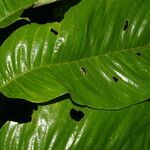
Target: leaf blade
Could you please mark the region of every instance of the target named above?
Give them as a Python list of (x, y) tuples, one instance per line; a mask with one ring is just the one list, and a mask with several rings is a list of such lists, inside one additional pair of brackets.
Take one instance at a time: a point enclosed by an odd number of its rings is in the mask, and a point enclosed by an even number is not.
[[(7, 122), (5, 126), (1, 129), (0, 134), (0, 148), (3, 150), (3, 148), (12, 149), (47, 149), (51, 149), (55, 148), (60, 149), (85, 149), (89, 148), (98, 149), (100, 148), (105, 149), (113, 149), (111, 148), (120, 149), (124, 149), (128, 148), (133, 149), (139, 149), (145, 147), (145, 149), (149, 149), (149, 139), (150, 135), (149, 128), (150, 128), (149, 123), (150, 118), (149, 109), (149, 102), (148, 102), (125, 109), (117, 111), (110, 111), (94, 110), (87, 108), (83, 108), (72, 105), (69, 100), (66, 100), (55, 104), (44, 106), (39, 106), (38, 112), (34, 112), (32, 122), (25, 124), (20, 124), (13, 122)], [(84, 117), (78, 122), (72, 119), (69, 115), (72, 108), (82, 111), (84, 113)], [(11, 142), (13, 144), (7, 144)]]
[[(1, 64), (4, 62), (9, 66), (9, 62), (4, 59), (8, 59), (10, 52), (12, 61), (18, 62), (18, 66), (14, 64), (14, 68), (6, 66), (4, 70), (8, 70), (9, 74), (2, 70), (2, 75), (1, 88), (5, 83), (6, 79), (13, 78), (11, 70), (16, 72), (15, 76), (18, 74), (22, 75), (27, 71), (21, 70), (22, 64), (27, 64), (24, 69), (31, 70), (33, 68), (42, 69), (43, 73), (48, 71), (52, 79), (51, 81), (56, 83), (54, 87), (58, 87), (54, 91), (60, 87), (59, 95), (65, 93), (69, 92), (76, 103), (100, 109), (118, 109), (144, 101), (150, 97), (149, 92), (149, 58), (150, 28), (149, 28), (150, 19), (148, 15), (150, 13), (149, 9), (148, 0), (136, 2), (133, 0), (128, 3), (125, 1), (119, 1), (116, 5), (116, 0), (110, 1), (105, 1), (101, 0), (95, 9), (95, 3), (89, 2), (83, 0), (66, 14), (65, 18), (62, 22), (53, 24), (41, 25), (32, 24), (31, 26), (26, 26), (16, 31), (2, 47), (3, 54), (5, 57)], [(7, 45), (13, 41), (15, 36), (16, 40), (11, 52), (8, 48)], [(36, 102), (36, 95), (34, 100), (23, 94), (23, 98)], [(0, 90), (9, 97), (9, 91), (3, 90)], [(22, 42), (19, 52), (16, 49), (20, 42)], [(56, 36), (51, 30), (52, 29), (59, 33)], [(47, 101), (49, 94), (41, 101)], [(124, 29), (125, 24), (128, 24), (128, 29)], [(17, 92), (10, 96), (17, 97)], [(122, 12), (122, 6), (125, 5), (123, 8), (127, 13)], [(28, 56), (23, 59), (20, 58), (25, 56), (25, 52)], [(44, 93), (49, 93), (49, 91), (46, 91), (43, 87)], [(29, 48), (22, 48), (23, 44)], [(17, 54), (17, 58), (14, 58), (13, 54)], [(40, 84), (38, 89), (42, 89)], [(135, 17), (136, 11), (138, 10), (137, 14)], [(21, 37), (26, 33), (25, 37)], [(33, 36), (29, 36), (31, 32)], [(26, 85), (25, 81), (22, 85)], [(48, 86), (52, 89), (52, 85)], [(4, 67), (2, 64), (1, 70)], [(48, 75), (43, 78), (48, 78)], [(44, 81), (43, 85), (47, 83)], [(20, 70), (17, 73), (16, 70)], [(19, 81), (21, 83), (20, 78)]]

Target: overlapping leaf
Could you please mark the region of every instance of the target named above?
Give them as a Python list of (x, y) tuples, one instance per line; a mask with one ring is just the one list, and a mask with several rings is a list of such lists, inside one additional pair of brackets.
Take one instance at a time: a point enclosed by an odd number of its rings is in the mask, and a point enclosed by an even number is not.
[(150, 75), (150, 58), (150, 17), (149, 0), (140, 1), (142, 0), (128, 0), (114, 0), (110, 1), (102, 0), (96, 0), (92, 1), (88, 0), (83, 0), (68, 12), (67, 13), (64, 20), (59, 23), (43, 25), (38, 25), (34, 24), (23, 27), (17, 31), (5, 42), (1, 48), (0, 55), (1, 58), (0, 63), (0, 88), (3, 93), (10, 97), (19, 97), (36, 102), (41, 101), (46, 101), (67, 92), (69, 92), (75, 102), (92, 107), (106, 109), (117, 109), (141, 102), (149, 98)]
[(0, 28), (3, 28), (7, 26), (20, 19), (21, 19), (20, 17), (24, 9), (26, 9), (31, 6), (33, 5), (37, 6), (35, 5), (41, 5), (46, 3), (50, 3), (55, 1), (57, 0), (23, 0), (25, 1), (21, 0), (1, 0), (0, 3)]
[(47, 4), (57, 1), (61, 1), (59, 0), (39, 0), (34, 4), (35, 6), (36, 7)]
[[(1, 129), (0, 134), (0, 149), (3, 150), (29, 150), (33, 149), (40, 150), (50, 150), (54, 149), (61, 150), (67, 149), (75, 150), (84, 150), (91, 149), (95, 150), (99, 149), (110, 150), (114, 149), (117, 150), (125, 149), (136, 150), (142, 150), (140, 149), (148, 150), (150, 149), (150, 145), (149, 141), (150, 137), (150, 103), (146, 102), (140, 105), (134, 106), (133, 107), (118, 111), (106, 111), (94, 110), (87, 108), (82, 108), (75, 106), (68, 100), (51, 105), (39, 107), (38, 111), (34, 112), (33, 118), (31, 123), (24, 124), (20, 124), (13, 122), (9, 122)], [(70, 110), (74, 109), (83, 112), (85, 117), (78, 122), (70, 117)]]
[[(0, 132), (0, 149), (4, 150), (37, 149), (41, 150), (50, 149), (114, 149), (118, 150), (123, 149), (140, 149), (149, 150), (150, 146), (149, 142), (150, 136), (150, 123), (149, 102), (141, 103), (150, 97), (149, 91), (150, 81), (150, 71), (149, 67), (150, 63), (150, 11), (149, 7), (150, 2), (147, 0), (110, 0), (83, 0), (67, 13), (64, 20), (60, 23), (41, 25), (33, 24), (23, 27), (10, 36), (0, 49), (0, 91), (9, 97), (17, 97), (26, 99), (30, 101), (39, 102), (47, 101), (65, 93), (70, 92), (74, 102), (92, 107), (104, 109), (108, 109), (110, 111), (102, 110), (97, 110), (75, 106), (68, 100), (51, 105), (45, 106), (39, 106), (39, 110), (35, 112), (31, 123), (25, 124), (20, 124), (12, 122), (7, 122)], [(78, 122), (73, 119), (77, 112), (70, 116), (72, 108), (84, 112), (84, 117)], [(6, 17), (4, 24), (7, 25), (13, 21)], [(135, 106), (115, 111), (109, 109), (119, 109), (134, 104)], [(21, 14), (18, 12), (16, 17), (14, 13), (12, 18), (16, 19)]]

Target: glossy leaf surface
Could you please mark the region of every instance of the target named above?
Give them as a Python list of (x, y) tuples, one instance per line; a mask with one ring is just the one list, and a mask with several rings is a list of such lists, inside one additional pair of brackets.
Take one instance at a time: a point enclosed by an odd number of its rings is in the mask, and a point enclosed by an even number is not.
[(1, 58), (0, 63), (0, 73), (1, 79), (0, 83), (1, 91), (6, 95), (10, 97), (18, 97), (37, 102), (47, 101), (67, 92), (70, 93), (75, 102), (81, 104), (96, 108), (109, 109), (119, 109), (144, 101), (150, 97), (149, 91), (150, 83), (150, 60), (150, 17), (149, 0), (136, 0), (125, 1), (127, 0), (112, 1), (96, 0), (92, 1), (88, 0), (82, 0), (81, 2), (67, 12), (64, 19), (60, 23), (41, 25), (32, 24), (19, 29), (5, 42), (1, 48), (0, 55)]
[[(79, 150), (88, 149), (121, 150), (119, 149), (150, 150), (150, 105), (149, 101), (144, 101), (150, 98), (150, 33), (150, 0), (83, 0), (78, 4), (69, 10), (62, 21), (58, 23), (51, 23), (43, 25), (35, 24), (24, 26), (13, 33), (0, 48), (0, 91), (9, 97), (25, 99), (36, 103), (48, 101), (66, 93), (71, 94), (72, 100), (76, 103), (90, 107), (78, 107), (78, 105), (71, 103), (69, 99), (45, 106), (39, 103), (39, 108), (33, 115), (32, 121), (29, 123), (19, 124), (15, 122), (7, 122), (0, 131), (0, 150), (18, 150), (35, 149), (39, 150), (52, 149), (75, 149)], [(24, 9), (30, 6), (34, 2), (28, 1), (14, 5), (15, 1), (11, 2), (7, 1), (10, 5), (2, 0), (3, 6), (0, 4), (0, 28), (8, 25), (17, 20)], [(39, 0), (35, 5), (40, 5), (43, 0)], [(65, 5), (70, 5), (67, 0)], [(9, 11), (1, 11), (4, 8)], [(90, 108), (98, 108), (98, 110)]]
[[(69, 100), (66, 100), (55, 104), (44, 106), (39, 106), (39, 108), (34, 114), (31, 122), (26, 124), (20, 124), (13, 122), (7, 122), (5, 126), (1, 129), (0, 134), (0, 149), (3, 150), (30, 150), (34, 149), (39, 150), (50, 150), (54, 149), (61, 150), (67, 149), (75, 150), (84, 150), (91, 149), (98, 150), (96, 149), (113, 150), (111, 149), (120, 150), (128, 149), (133, 150), (142, 150), (140, 149), (148, 150), (150, 149), (150, 145), (149, 141), (150, 137), (150, 103), (148, 102), (125, 109), (117, 111), (91, 110), (93, 109), (78, 107), (73, 105)], [(78, 117), (82, 120), (75, 121), (75, 117), (80, 112), (84, 113), (84, 117), (80, 118), (80, 114)], [(72, 115), (72, 119), (70, 116), (70, 112), (72, 109), (76, 110)]]

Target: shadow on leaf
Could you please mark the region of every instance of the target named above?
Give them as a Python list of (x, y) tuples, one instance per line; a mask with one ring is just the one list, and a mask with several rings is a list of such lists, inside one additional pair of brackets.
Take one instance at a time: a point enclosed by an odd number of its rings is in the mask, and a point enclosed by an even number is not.
[(0, 95), (0, 128), (8, 121), (12, 121), (20, 123), (24, 123), (31, 122), (32, 118), (33, 111), (38, 109), (38, 106), (43, 106), (53, 104), (64, 100), (71, 99), (70, 94), (67, 93), (63, 95), (44, 103), (34, 103), (21, 99), (8, 98), (1, 94)]
[(37, 104), (33, 103), (20, 99), (12, 99), (8, 98), (1, 94), (0, 95), (0, 129), (6, 121), (14, 121), (19, 123), (23, 123), (30, 122), (32, 118), (31, 115), (32, 117), (33, 110), (37, 110)]
[(21, 19), (23, 20), (19, 20), (7, 27), (0, 29), (0, 47), (6, 39), (16, 30), (22, 26), (26, 25), (30, 22), (26, 20)]
[(30, 18), (28, 19), (32, 22), (31, 23), (35, 22), (34, 23), (44, 24), (46, 23), (59, 22), (63, 19), (66, 12), (72, 7), (80, 2), (82, 0), (62, 0), (64, 1), (60, 0), (62, 1), (56, 1), (56, 2), (45, 5), (43, 5), (39, 7), (35, 7), (35, 8), (33, 7), (26, 9), (21, 16), (23, 18)]
[(72, 7), (80, 2), (82, 0), (71, 0), (73, 1), (67, 0), (62, 0), (64, 1), (59, 1), (45, 5), (38, 7), (32, 7), (25, 10), (24, 11), (21, 16), (22, 19), (17, 21), (9, 26), (4, 28), (0, 28), (0, 47), (4, 42), (14, 31), (23, 26), (29, 24), (34, 23), (43, 24), (55, 22), (61, 22), (59, 21), (63, 20), (65, 13)]

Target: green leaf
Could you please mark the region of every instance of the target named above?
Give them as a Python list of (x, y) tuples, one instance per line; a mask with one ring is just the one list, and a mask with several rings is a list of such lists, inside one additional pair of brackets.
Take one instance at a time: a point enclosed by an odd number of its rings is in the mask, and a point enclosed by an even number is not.
[(3, 28), (20, 19), (21, 19), (20, 16), (22, 14), (23, 10), (29, 7), (37, 1), (38, 0), (24, 0), (26, 1), (18, 0), (1, 0), (0, 3), (0, 28)]
[(61, 1), (59, 0), (39, 0), (34, 4), (35, 6), (36, 7), (47, 4), (57, 1)]
[(2, 48), (0, 52), (0, 58), (1, 56), (0, 64), (2, 64), (0, 67), (0, 79), (1, 91), (5, 93), (9, 97), (14, 97), (23, 98), (31, 101), (38, 102), (44, 102), (57, 97), (61, 95), (66, 93), (66, 91), (55, 79), (51, 74), (49, 70), (42, 67), (40, 63), (45, 63), (49, 62), (50, 58), (50, 52), (48, 48), (53, 45), (56, 37), (49, 34), (50, 26), (29, 25), (19, 30), (12, 36), (9, 39)]
[(0, 90), (9, 97), (17, 97), (26, 99), (31, 101), (38, 102), (47, 101), (60, 95), (67, 92), (70, 93), (75, 102), (81, 104), (96, 108), (107, 109), (118, 109), (144, 101), (150, 97), (149, 87), (150, 87), (150, 34), (150, 17), (149, 0), (129, 0), (131, 1), (122, 0), (116, 1), (94, 0), (94, 2), (90, 0), (83, 0), (68, 12), (67, 13), (64, 20), (59, 23), (42, 25), (35, 25), (37, 24), (28, 25), (19, 29), (13, 34), (8, 39), (1, 48), (0, 55)]
[(1, 0), (0, 3), (0, 28), (3, 28), (11, 24), (20, 19), (21, 19), (20, 17), (23, 12), (24, 9), (26, 9), (31, 6), (34, 5), (36, 6), (41, 5), (48, 3), (50, 3), (55, 1), (57, 0)]
[[(0, 132), (0, 149), (3, 150), (26, 150), (37, 149), (35, 150), (59, 149), (57, 150), (69, 149), (73, 150), (74, 149), (82, 150), (91, 149), (98, 150), (96, 149), (111, 150), (113, 149), (118, 150), (122, 150), (126, 149), (135, 150), (142, 150), (140, 149), (148, 150), (150, 149), (150, 145), (149, 141), (150, 137), (150, 103), (148, 102), (125, 109), (117, 111), (91, 110), (93, 109), (78, 107), (73, 105), (69, 100), (66, 100), (61, 102), (45, 106), (39, 106), (39, 109), (33, 114), (32, 122), (24, 124), (19, 124), (15, 122), (7, 122)], [(76, 121), (70, 117), (70, 110), (72, 109), (84, 113), (84, 117), (80, 121)], [(73, 117), (77, 112), (71, 115)]]

